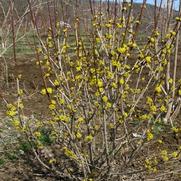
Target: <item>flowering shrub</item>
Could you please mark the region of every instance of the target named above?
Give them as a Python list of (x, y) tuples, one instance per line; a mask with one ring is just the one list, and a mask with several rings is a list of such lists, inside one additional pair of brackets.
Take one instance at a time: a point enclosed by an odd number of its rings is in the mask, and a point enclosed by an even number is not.
[[(7, 115), (12, 118), (12, 124), (17, 131), (25, 138), (31, 147), (31, 151), (35, 156), (39, 165), (59, 178), (67, 180), (115, 180), (119, 179), (121, 175), (135, 174), (141, 171), (157, 172), (160, 165), (172, 159), (176, 159), (180, 157), (180, 149), (179, 145), (174, 151), (159, 145), (164, 145), (164, 141), (161, 136), (169, 132), (178, 135), (181, 128), (177, 126), (176, 118), (179, 112), (181, 91), (181, 81), (171, 76), (167, 79), (167, 66), (171, 61), (170, 57), (174, 55), (175, 49), (175, 43), (180, 25), (180, 19), (176, 18), (175, 24), (174, 28), (163, 37), (161, 37), (159, 30), (153, 30), (144, 45), (140, 45), (134, 27), (141, 23), (133, 19), (127, 20), (124, 16), (116, 19), (107, 18), (103, 15), (94, 15), (92, 22), (92, 31), (87, 38), (88, 40), (83, 39), (79, 27), (79, 18), (75, 20), (74, 28), (70, 30), (66, 27), (62, 28), (58, 21), (56, 24), (56, 33), (50, 26), (46, 42), (36, 49), (37, 59), (37, 63), (42, 73), (42, 78), (44, 86), (40, 92), (42, 96), (49, 100), (48, 108), (50, 112), (50, 117), (45, 120), (33, 119), (35, 120), (24, 120), (23, 111), (23, 91), (18, 87), (18, 99), (16, 103), (7, 105)], [(159, 154), (146, 151), (157, 145)], [(73, 46), (69, 38), (70, 31), (74, 35)], [(88, 46), (84, 41), (89, 41)], [(133, 31), (130, 30), (132, 25)]]

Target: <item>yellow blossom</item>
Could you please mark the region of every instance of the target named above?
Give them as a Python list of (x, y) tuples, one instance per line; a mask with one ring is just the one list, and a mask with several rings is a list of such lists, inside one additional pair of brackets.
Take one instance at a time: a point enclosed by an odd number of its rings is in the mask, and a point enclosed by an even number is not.
[(158, 143), (163, 144), (163, 142), (160, 138), (158, 141)]
[(64, 152), (66, 156), (72, 158), (73, 159), (77, 159), (77, 157), (74, 152), (70, 150), (66, 147), (63, 147)]
[(69, 121), (69, 117), (65, 116), (67, 115), (60, 114), (58, 117), (58, 121), (59, 120), (67, 123)]
[(86, 135), (85, 140), (87, 142), (91, 142), (93, 140), (93, 136), (91, 134), (87, 136)]
[(172, 126), (172, 131), (176, 133), (180, 132), (179, 131), (179, 128), (173, 127)]
[(170, 32), (172, 36), (175, 36), (176, 34), (176, 32), (174, 31), (172, 31)]
[(147, 105), (151, 106), (153, 103), (153, 99), (152, 98), (148, 96), (146, 102)]
[(147, 141), (149, 141), (153, 139), (154, 137), (154, 135), (152, 134), (150, 130), (148, 130), (147, 133)]
[(178, 149), (181, 150), (181, 144)]
[(103, 83), (102, 80), (98, 79), (97, 82), (98, 87), (103, 87)]
[(106, 105), (106, 109), (107, 109), (111, 108), (112, 104), (109, 102), (107, 102)]
[(56, 109), (56, 105), (54, 104), (50, 104), (49, 107), (50, 110), (52, 110)]
[(157, 85), (155, 88), (155, 92), (159, 94), (160, 92), (161, 94), (162, 90), (161, 85)]
[(79, 132), (78, 133), (77, 131), (76, 136), (79, 140), (82, 136), (83, 135)]
[(125, 82), (123, 78), (122, 77), (119, 81), (120, 85), (123, 85)]
[[(100, 95), (101, 94), (97, 91), (95, 94), (96, 97), (99, 97)], [(99, 88), (99, 90), (100, 90), (100, 89)]]
[(100, 43), (101, 41), (101, 40), (98, 36), (96, 39), (96, 43)]
[(181, 96), (181, 89), (178, 90), (178, 95)]
[(62, 106), (65, 102), (65, 100), (63, 99), (59, 99), (59, 102)]
[(113, 79), (114, 75), (112, 72), (108, 71), (107, 74), (107, 78), (109, 79)]
[(152, 112), (156, 112), (157, 111), (157, 107), (155, 105), (151, 105), (150, 108), (150, 109)]
[(84, 122), (84, 118), (83, 117), (79, 117), (77, 121), (78, 121), (79, 124)]
[(167, 112), (167, 108), (163, 105), (160, 107), (160, 111), (163, 112)]
[(145, 59), (148, 64), (152, 63), (151, 62), (151, 56), (146, 56)]
[(14, 116), (18, 113), (16, 112), (18, 111), (10, 110), (6, 112), (7, 116), (13, 117)]
[(167, 81), (171, 84), (173, 83), (173, 79), (171, 78)]
[(152, 37), (151, 36), (150, 41), (151, 43), (155, 43), (155, 39)]
[(108, 127), (111, 129), (115, 128), (114, 127), (114, 124), (113, 123), (109, 123)]
[(103, 96), (102, 98), (103, 102), (106, 102), (104, 103), (108, 102), (108, 97), (107, 96)]
[(164, 160), (162, 161), (168, 161), (169, 159), (168, 155), (167, 150), (162, 150), (160, 154), (162, 159)]
[(181, 18), (180, 17), (176, 17), (175, 20), (181, 22)]
[(56, 159), (53, 158), (49, 160), (49, 164), (51, 164), (56, 163)]
[(116, 89), (117, 87), (117, 85), (114, 81), (112, 84), (112, 87)]
[(17, 128), (18, 127), (20, 126), (20, 121), (17, 119), (16, 119), (12, 121), (13, 126)]
[(41, 134), (39, 131), (35, 131), (37, 132), (34, 132), (34, 136), (38, 138), (42, 135)]
[(99, 90), (101, 93), (105, 91), (104, 90), (103, 88), (99, 88)]
[(59, 86), (60, 84), (58, 80), (55, 80), (54, 83), (55, 86)]
[(46, 89), (42, 89), (41, 92), (42, 95), (45, 95), (46, 93)]
[(53, 93), (53, 89), (50, 87), (48, 87), (47, 90), (48, 93), (51, 94)]
[(16, 107), (12, 104), (7, 104), (7, 108), (10, 110), (15, 111), (16, 109)]
[(55, 106), (56, 102), (55, 100), (51, 100), (51, 104), (54, 104)]
[(21, 96), (23, 95), (23, 90), (21, 89), (18, 90), (18, 95)]
[(150, 116), (148, 114), (144, 114), (140, 116), (140, 119), (144, 121), (147, 120), (149, 120)]
[(127, 45), (123, 45), (123, 46), (117, 49), (119, 53), (124, 54), (125, 54), (128, 48)]
[(171, 152), (173, 153), (171, 154), (173, 158), (176, 158), (178, 156), (178, 152), (177, 151), (173, 151), (175, 152)]

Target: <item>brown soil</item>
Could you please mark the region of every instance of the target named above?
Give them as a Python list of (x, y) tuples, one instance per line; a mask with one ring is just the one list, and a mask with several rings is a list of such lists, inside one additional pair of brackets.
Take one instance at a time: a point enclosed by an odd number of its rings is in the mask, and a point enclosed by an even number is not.
[(43, 174), (33, 172), (33, 170), (26, 164), (22, 162), (18, 161), (15, 162), (17, 163), (7, 163), (7, 164), (3, 166), (3, 168), (0, 167), (0, 180), (3, 181), (54, 181), (54, 179)]
[(1, 81), (2, 82), (1, 86), (1, 90), (0, 92), (2, 96), (0, 98), (0, 103), (2, 108), (0, 112), (4, 113), (3, 111), (5, 110), (3, 104), (2, 98), (6, 99), (6, 101), (11, 102), (15, 101), (16, 100), (17, 86), (16, 78), (20, 75), (21, 75), (20, 83), (20, 87), (23, 88), (25, 94), (24, 95), (24, 104), (26, 105), (25, 110), (25, 114), (28, 115), (32, 115), (32, 114), (40, 116), (46, 116), (47, 111), (44, 110), (46, 110), (47, 100), (46, 98), (41, 96), (40, 91), (43, 86), (42, 82), (41, 74), (38, 66), (36, 65), (34, 60), (28, 60), (24, 58), (22, 59), (18, 59), (18, 62), (15, 66), (14, 63), (9, 63), (8, 78), (8, 86), (7, 88), (7, 83), (3, 80), (4, 78), (3, 71), (2, 73), (2, 68), (0, 69)]

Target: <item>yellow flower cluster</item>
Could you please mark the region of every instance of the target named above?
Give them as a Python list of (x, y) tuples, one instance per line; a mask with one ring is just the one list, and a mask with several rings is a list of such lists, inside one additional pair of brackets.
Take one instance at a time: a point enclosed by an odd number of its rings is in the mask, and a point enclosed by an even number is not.
[(123, 46), (118, 48), (117, 51), (122, 54), (126, 54), (129, 49), (127, 45), (125, 44), (123, 44)]
[(153, 133), (149, 130), (148, 129), (146, 133), (147, 137), (147, 141), (151, 141), (154, 137)]
[(91, 134), (85, 137), (85, 142), (92, 142), (93, 138), (93, 136)]
[(150, 159), (147, 158), (145, 161), (145, 167), (149, 172), (153, 172), (153, 173), (157, 172), (157, 166), (158, 162), (156, 158)]
[(169, 159), (168, 153), (167, 150), (162, 150), (160, 154), (162, 159), (164, 160), (162, 161), (168, 161)]
[(53, 93), (53, 89), (50, 87), (46, 88), (48, 89), (44, 88), (42, 89), (41, 92), (42, 95), (46, 95), (48, 92), (48, 94), (52, 94)]
[(66, 147), (63, 147), (64, 154), (68, 157), (72, 159), (78, 160), (76, 159), (78, 159), (75, 153)]
[(7, 104), (7, 108), (8, 110), (6, 112), (7, 116), (13, 117), (17, 115), (17, 111), (16, 107), (12, 104)]

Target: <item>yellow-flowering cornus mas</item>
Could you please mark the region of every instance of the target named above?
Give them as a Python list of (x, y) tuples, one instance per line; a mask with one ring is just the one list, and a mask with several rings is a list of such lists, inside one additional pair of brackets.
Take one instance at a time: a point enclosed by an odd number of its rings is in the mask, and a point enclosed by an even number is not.
[(85, 142), (91, 142), (93, 140), (93, 136), (91, 134), (85, 137)]
[(181, 17), (176, 17), (175, 20), (181, 22)]
[(122, 85), (125, 83), (124, 78), (120, 78), (119, 82), (121, 86)]
[(49, 109), (52, 110), (56, 109), (56, 104), (52, 104), (52, 102), (49, 106)]
[(177, 158), (179, 154), (178, 151), (173, 151), (175, 152), (172, 152), (171, 156), (174, 158)]
[(98, 87), (103, 87), (103, 81), (99, 79), (98, 78), (97, 83)]
[(48, 94), (52, 94), (53, 93), (53, 89), (50, 87), (46, 88), (48, 89), (44, 88), (42, 89), (41, 92), (42, 95), (46, 95), (48, 92)]
[(164, 160), (162, 161), (168, 161), (169, 159), (168, 153), (167, 150), (162, 150), (160, 154), (162, 159)]
[(55, 87), (56, 86), (59, 86), (60, 84), (60, 82), (56, 79), (54, 82)]
[(178, 90), (178, 95), (181, 96), (181, 89)]
[(76, 134), (76, 138), (80, 139), (81, 137), (82, 139), (82, 135), (81, 132), (77, 132)]
[(128, 49), (127, 45), (124, 44), (123, 46), (117, 49), (119, 53), (124, 54), (126, 53)]
[(150, 111), (155, 113), (157, 111), (157, 107), (155, 105), (151, 105), (150, 107)]
[(106, 102), (104, 103), (108, 102), (108, 97), (107, 96), (103, 96), (102, 98), (103, 102)]
[(66, 147), (63, 147), (64, 152), (66, 156), (72, 158), (72, 159), (76, 159), (77, 161), (77, 157), (75, 153), (71, 150)]
[(163, 112), (167, 112), (167, 108), (163, 105), (160, 107), (160, 111)]
[(12, 104), (7, 104), (7, 108), (8, 110), (6, 112), (7, 116), (13, 117), (17, 115), (17, 108)]
[[(41, 49), (36, 51), (40, 70), (42, 81), (39, 85), (43, 85), (39, 92), (44, 95), (42, 99), (43, 108), (40, 115), (39, 105), (32, 104), (31, 110), (22, 108), (27, 102), (27, 96), (21, 90), (25, 76), (17, 80), (17, 89), (14, 103), (7, 105), (7, 120), (15, 130), (20, 136), (16, 141), (21, 141), (19, 145), (23, 148), (30, 144), (30, 149), (26, 154), (35, 154), (33, 162), (44, 173), (51, 173), (52, 179), (57, 178), (64, 180), (83, 180), (87, 181), (100, 180), (116, 180), (123, 179), (122, 170), (126, 179), (131, 180), (135, 176), (129, 172), (140, 171), (139, 176), (145, 179), (155, 176), (146, 173), (152, 174), (160, 168), (164, 170), (167, 166), (172, 167), (171, 162), (164, 162), (172, 159), (174, 165), (180, 158), (181, 146), (177, 144), (181, 131), (177, 112), (181, 95), (181, 80), (178, 82), (179, 71), (173, 68), (176, 64), (175, 60), (176, 40), (180, 22), (172, 21), (173, 25), (168, 28), (157, 26), (149, 26), (152, 30), (145, 34), (137, 31), (145, 27), (146, 21), (138, 28), (142, 18), (136, 18), (130, 13), (129, 4), (125, 4), (127, 11), (120, 11), (122, 6), (113, 7), (113, 2), (110, 2), (110, 12), (104, 10), (105, 2), (101, 13), (97, 8), (87, 22), (87, 30), (82, 25), (85, 17), (81, 18), (70, 19), (72, 28), (67, 28), (66, 22), (54, 22), (55, 26), (49, 29), (46, 38), (38, 37), (43, 41), (38, 45)], [(167, 137), (170, 141), (174, 140), (173, 145), (168, 145)], [(138, 169), (129, 169), (134, 163)], [(27, 89), (23, 89), (26, 93), (31, 92)], [(94, 3), (95, 7), (102, 5)], [(164, 175), (165, 173), (158, 172), (158, 174)], [(114, 10), (118, 7), (117, 14)], [(132, 156), (125, 160), (130, 154)], [(126, 160), (130, 163), (124, 164)], [(164, 35), (161, 29), (165, 30)], [(29, 116), (30, 111), (33, 116)], [(116, 16), (111, 17), (114, 13)], [(24, 117), (27, 112), (28, 116)]]
[(16, 128), (20, 128), (21, 125), (20, 120), (16, 119), (15, 118), (12, 122), (13, 126)]
[(146, 105), (147, 103), (150, 107), (153, 103), (153, 99), (152, 98), (148, 96), (146, 99)]
[(156, 85), (155, 90), (156, 93), (160, 94), (162, 91), (161, 85), (157, 84), (159, 85)]
[(147, 138), (147, 141), (151, 141), (154, 137), (154, 136), (150, 130), (147, 130), (146, 134)]
[(151, 62), (151, 58), (152, 60), (151, 56), (146, 56), (145, 59), (148, 64), (152, 63)]

